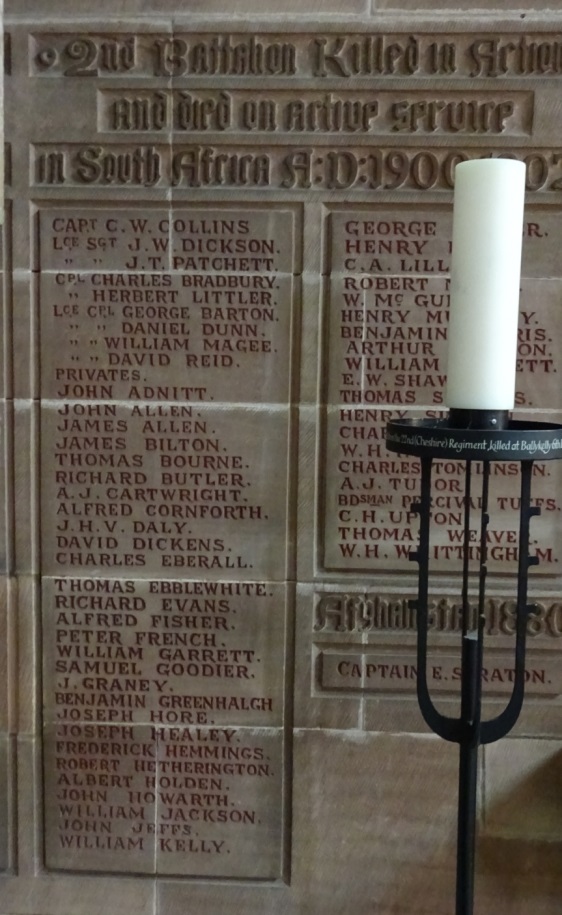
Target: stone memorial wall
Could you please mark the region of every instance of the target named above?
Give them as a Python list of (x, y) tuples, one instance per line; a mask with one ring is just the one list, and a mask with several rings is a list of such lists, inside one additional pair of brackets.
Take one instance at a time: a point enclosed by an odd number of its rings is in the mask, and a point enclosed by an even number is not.
[[(127, 915), (266, 915), (385, 915), (450, 912), (454, 893), (457, 751), (428, 733), (416, 701), (415, 565), (419, 460), (386, 450), (384, 428), (389, 418), (443, 416), (454, 173), (457, 163), (482, 156), (517, 158), (528, 166), (516, 403), (518, 417), (561, 422), (562, 286), (562, 6), (531, 10), (519, 3), (446, 10), (438, 3), (322, 3), (188, 2), (5, 0), (5, 185), (3, 268), (0, 673), (0, 915), (93, 915), (108, 907)], [(512, 737), (481, 751), (477, 889), (481, 912), (556, 914), (562, 898), (562, 467), (534, 453), (533, 555), (525, 707)], [(440, 709), (455, 715), (459, 702), (463, 500), (462, 465), (451, 458), (436, 465), (431, 554), (430, 682)], [(484, 680), (486, 716), (503, 709), (512, 689), (519, 465), (493, 463)]]

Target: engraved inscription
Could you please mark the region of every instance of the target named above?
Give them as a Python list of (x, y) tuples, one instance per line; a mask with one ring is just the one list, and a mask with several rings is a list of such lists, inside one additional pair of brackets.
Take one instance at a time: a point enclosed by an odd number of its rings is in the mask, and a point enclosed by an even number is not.
[[(237, 216), (228, 211), (177, 211), (173, 215), (157, 210), (144, 215), (134, 210), (110, 216), (102, 210), (41, 213), (40, 233), (43, 243), (41, 291), (43, 336), (49, 341), (52, 330), (68, 344), (66, 364), (60, 352), (47, 345), (43, 353), (43, 396), (79, 399), (157, 399), (191, 401), (288, 402), (290, 386), (290, 344), (293, 290), (293, 213), (280, 211), (277, 216), (253, 211)], [(270, 363), (277, 363), (282, 370), (270, 371)], [(182, 375), (186, 382), (181, 386), (175, 383)]]
[(117, 38), (113, 36), (60, 36), (50, 35), (34, 39), (32, 58), (37, 75), (52, 73), (69, 77), (90, 77), (130, 73), (135, 70), (138, 60), (138, 46), (136, 36), (132, 35)]
[[(411, 595), (337, 588), (314, 593), (312, 620), (312, 659), (316, 694), (334, 698), (338, 695), (415, 700), (417, 676), (416, 642), (417, 612)], [(527, 703), (547, 701), (557, 708), (562, 696), (562, 683), (558, 661), (558, 642), (562, 635), (562, 604), (548, 597), (536, 601), (530, 609), (527, 626), (528, 645), (525, 684)], [(463, 630), (463, 602), (461, 598), (431, 593), (428, 602), (428, 627), (430, 648), (427, 665), (427, 676), (430, 692), (439, 694), (441, 701), (456, 703), (458, 699), (461, 663), (459, 638)], [(484, 600), (486, 647), (482, 676), (485, 701), (511, 695), (514, 679), (513, 647), (516, 630), (516, 598), (493, 596)], [(470, 597), (468, 627), (474, 630), (478, 624), (478, 599)]]
[(33, 35), (30, 51), (31, 73), (36, 76), (90, 77), (117, 74), (134, 76), (247, 78), (314, 77), (328, 80), (348, 80), (353, 78), (434, 77), (522, 78), (557, 77), (562, 74), (562, 37), (551, 32), (501, 35), (386, 33), (293, 34), (193, 33), (173, 37), (144, 34), (125, 34), (118, 38), (101, 34), (76, 35), (53, 32)]
[(82, 578), (44, 578), (43, 599), (46, 632), (52, 633), (46, 649), (45, 712), (47, 719), (66, 722), (123, 723), (162, 725), (222, 725), (236, 723), (278, 727), (282, 721), (283, 656), (275, 647), (284, 640), (284, 587), (260, 582), (227, 582)]
[(242, 145), (175, 145), (172, 152), (168, 146), (154, 144), (122, 145), (93, 143), (85, 145), (63, 143), (56, 144), (34, 144), (31, 148), (33, 184), (38, 187), (53, 185), (124, 188), (163, 187), (214, 189), (229, 187), (299, 191), (346, 191), (351, 189), (367, 191), (452, 189), (454, 168), (459, 162), (475, 158), (504, 157), (522, 160), (527, 166), (527, 190), (532, 191), (557, 192), (562, 190), (562, 150), (554, 148), (535, 149), (507, 146), (478, 148), (378, 145), (374, 147), (299, 147), (258, 146), (259, 152)]
[[(39, 308), (42, 440), (52, 445), (41, 452), (43, 615), (45, 627), (44, 697), (48, 847), (47, 866), (59, 868), (274, 879), (281, 870), (285, 602), (286, 547), (291, 351), (297, 215), (291, 208), (125, 208), (54, 206), (39, 210), (36, 223), (40, 247)], [(196, 574), (201, 569), (206, 580), (169, 580), (163, 575)], [(263, 461), (278, 482), (276, 487), (261, 472)]]
[(115, 90), (103, 90), (98, 95), (99, 124), (103, 131), (123, 133), (173, 130), (180, 135), (185, 132), (227, 133), (246, 132), (308, 135), (313, 134), (374, 135), (387, 133), (453, 135), (529, 135), (532, 123), (533, 99), (529, 92), (504, 93), (499, 99), (497, 93), (454, 92), (434, 93), (416, 91), (405, 93), (355, 91), (307, 92), (305, 99), (296, 99), (294, 93), (272, 90), (262, 97), (250, 91), (194, 91), (157, 89), (132, 93)]
[[(505, 157), (524, 161), (530, 195), (525, 232), (516, 408), (540, 419), (562, 409), (557, 367), (562, 357), (558, 204), (562, 173), (557, 87), (562, 71), (562, 32), (506, 26), (496, 31), (388, 29), (339, 22), (249, 32), (195, 21), (189, 30), (146, 21), (136, 31), (131, 20), (120, 29), (32, 26), (22, 80), (30, 116), (14, 130), (13, 158), (19, 169), (16, 240), (33, 233), (29, 266), (16, 249), (18, 269), (32, 268), (30, 317), (13, 314), (19, 347), (31, 322), (33, 359), (15, 360), (15, 389), (39, 403), (31, 443), (34, 547), (41, 571), (44, 864), (50, 870), (274, 883), (284, 878), (291, 765), (289, 694), (292, 588), (314, 581), (312, 629), (298, 645), (295, 666), (314, 702), (296, 706), (304, 728), (322, 705), (323, 726), (349, 726), (346, 709), (361, 703), (361, 726), (381, 728), (374, 707), (392, 706), (391, 726), (414, 706), (416, 617), (411, 605), (416, 574), (409, 556), (417, 546), (419, 461), (385, 449), (384, 426), (396, 416), (442, 417), (448, 313), (452, 190), (456, 164), (472, 158)], [(533, 496), (542, 513), (530, 526), (541, 596), (529, 614), (528, 692), (551, 728), (562, 688), (556, 660), (562, 629), (562, 606), (555, 598), (562, 547), (562, 466), (534, 464)], [(430, 630), (436, 646), (429, 679), (445, 705), (458, 696), (460, 601), (443, 595), (462, 565), (463, 479), (454, 460), (435, 462), (430, 554), (440, 587), (430, 606)], [(493, 646), (485, 665), (485, 687), (492, 699), (508, 694), (512, 677), (506, 646), (513, 639), (514, 603), (510, 584), (518, 557), (518, 464), (494, 464), (487, 543), (492, 596), (486, 602), (486, 629)], [(387, 578), (384, 594), (367, 585), (378, 572)], [(471, 527), (470, 560), (481, 548)], [(30, 214), (22, 190), (29, 180)]]
[[(46, 773), (46, 824), (52, 838), (47, 850), (47, 866), (52, 869), (127, 871), (185, 876), (202, 874), (215, 876), (269, 878), (278, 875), (280, 858), (280, 829), (271, 830), (270, 821), (273, 810), (280, 807), (281, 741), (278, 732), (231, 727), (206, 727), (150, 728), (146, 726), (61, 724), (47, 728), (45, 737)], [(248, 863), (248, 855), (259, 844), (263, 851)]]
[[(104, 579), (94, 577), (43, 579), (43, 609), (45, 628), (45, 715), (47, 824), (53, 838), (47, 852), (48, 867), (83, 870), (138, 871), (186, 875), (204, 873), (227, 876), (276, 876), (280, 864), (280, 816), (283, 752), (279, 729), (283, 713), (283, 671), (284, 588), (259, 582)], [(268, 835), (263, 852), (248, 865), (247, 850)], [(130, 868), (131, 852), (139, 852)]]
[[(447, 333), (450, 213), (438, 209), (397, 207), (372, 211), (336, 211), (330, 215), (331, 273), (328, 297), (330, 335), (325, 364), (328, 409), (325, 444), (325, 567), (337, 569), (411, 568), (409, 559), (417, 541), (417, 520), (408, 509), (419, 493), (419, 461), (386, 450), (383, 427), (388, 419), (413, 407), (421, 407), (438, 417), (446, 381), (444, 357)], [(551, 287), (538, 308), (536, 297), (527, 298), (529, 287), (524, 284), (520, 316), (516, 405), (521, 407), (536, 404), (538, 387), (543, 402), (561, 407), (555, 368), (558, 354), (556, 305), (560, 294), (556, 286)], [(462, 557), (462, 463), (437, 461), (431, 553), (439, 568), (458, 567)], [(492, 466), (494, 507), (489, 534), (489, 566), (514, 565), (518, 556), (518, 535), (512, 519), (517, 505), (511, 486), (517, 484), (518, 464), (498, 462)], [(561, 558), (562, 544), (555, 528), (560, 506), (551, 484), (561, 476), (557, 464), (534, 466), (536, 503), (545, 507), (541, 518), (533, 521), (533, 544), (543, 573), (549, 574)], [(537, 221), (528, 222), (525, 231), (535, 251), (548, 236)], [(476, 541), (471, 549), (471, 558), (478, 557)]]
[[(38, 227), (42, 243), (41, 314), (42, 432), (54, 447), (43, 454), (43, 569), (46, 574), (61, 574), (63, 570), (101, 568), (117, 576), (127, 567), (154, 573), (167, 569), (205, 569), (212, 575), (281, 578), (284, 566), (283, 540), (287, 513), (286, 491), (273, 488), (260, 472), (263, 455), (279, 480), (283, 479), (289, 430), (291, 378), (290, 340), (292, 322), (293, 212), (185, 210), (121, 211), (118, 216), (100, 208), (90, 210), (42, 210)], [(252, 443), (261, 435), (264, 443), (257, 456)], [(59, 349), (50, 344), (56, 337), (67, 344)]]
[[(318, 659), (320, 667), (320, 688), (326, 690), (341, 690), (392, 695), (415, 692), (417, 672), (415, 661), (415, 652), (391, 651), (385, 649), (378, 652), (370, 651), (360, 655), (337, 652), (321, 652)], [(562, 694), (562, 679), (557, 661), (530, 652), (525, 673), (526, 695), (552, 699)], [(455, 696), (458, 692), (461, 679), (461, 667), (457, 658), (441, 650), (435, 652), (428, 666), (428, 684), (431, 690), (447, 696)], [(486, 697), (511, 695), (514, 681), (513, 659), (505, 652), (505, 657), (495, 651), (490, 653), (489, 658), (482, 670), (483, 691)]]
[[(60, 575), (64, 570), (101, 569), (117, 576), (129, 567), (160, 574), (165, 569), (204, 569), (209, 575), (228, 578), (234, 572), (251, 579), (262, 574), (271, 579), (281, 579), (284, 567), (283, 542), (287, 509), (285, 490), (278, 491), (260, 474), (253, 444), (261, 435), (264, 439), (260, 454), (277, 478), (283, 481), (288, 425), (286, 413), (238, 408), (211, 410), (160, 402), (155, 388), (155, 401), (126, 404), (72, 403), (42, 410), (42, 434), (53, 442), (53, 450), (42, 456), (43, 573)], [(276, 556), (271, 553), (272, 541), (280, 546)]]
[[(407, 597), (386, 597), (371, 593), (344, 593), (335, 591), (316, 595), (313, 631), (321, 638), (328, 633), (412, 633), (416, 631), (416, 611)], [(562, 602), (536, 601), (528, 617), (527, 636), (531, 638), (558, 639), (562, 637)], [(428, 607), (428, 630), (443, 633), (462, 633), (462, 602), (442, 597), (430, 600)], [(490, 636), (515, 635), (516, 603), (513, 599), (488, 598), (485, 602), (485, 633)], [(475, 629), (477, 622), (477, 607), (472, 605), (469, 614), (469, 629)]]

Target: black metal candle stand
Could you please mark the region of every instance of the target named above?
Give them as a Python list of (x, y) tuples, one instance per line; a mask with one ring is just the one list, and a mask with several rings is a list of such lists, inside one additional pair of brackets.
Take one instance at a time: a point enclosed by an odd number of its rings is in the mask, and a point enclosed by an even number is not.
[[(417, 614), (417, 693), (421, 713), (431, 729), (442, 738), (459, 744), (459, 778), (457, 844), (456, 915), (469, 915), (473, 912), (478, 746), (496, 741), (508, 734), (518, 719), (524, 699), (525, 667), (525, 646), (528, 617), (535, 607), (527, 603), (528, 569), (539, 561), (529, 553), (530, 518), (540, 514), (540, 509), (531, 505), (531, 485), (534, 462), (562, 459), (562, 425), (510, 420), (504, 411), (452, 410), (444, 420), (401, 420), (388, 423), (385, 431), (388, 450), (418, 457), (421, 463), (421, 499), (410, 507), (419, 517), (419, 547), (409, 558), (418, 563), (418, 597), (411, 603)], [(427, 677), (428, 605), (432, 474), (433, 460), (463, 461), (465, 465), (464, 524), (462, 547), (462, 623), (460, 717), (449, 717), (438, 711), (431, 700)], [(515, 640), (512, 692), (503, 711), (490, 720), (482, 721), (482, 671), (484, 639), (490, 473), (491, 464), (497, 461), (521, 464)], [(477, 620), (475, 628), (469, 600), (470, 559), (475, 543), (471, 535), (471, 501), (472, 475), (481, 473), (480, 523), (477, 554)]]

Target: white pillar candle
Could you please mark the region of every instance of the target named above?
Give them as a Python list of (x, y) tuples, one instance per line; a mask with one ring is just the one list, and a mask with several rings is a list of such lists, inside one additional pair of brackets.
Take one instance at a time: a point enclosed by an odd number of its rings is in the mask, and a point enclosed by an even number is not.
[(447, 383), (445, 402), (449, 408), (508, 410), (514, 407), (518, 317), (525, 179), (525, 165), (520, 160), (484, 159), (460, 163), (455, 170), (450, 317), (449, 321)]

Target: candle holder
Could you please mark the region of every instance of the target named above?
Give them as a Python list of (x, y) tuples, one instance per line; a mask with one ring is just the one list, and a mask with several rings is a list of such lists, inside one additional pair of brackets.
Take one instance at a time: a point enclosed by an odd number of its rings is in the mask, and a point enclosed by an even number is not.
[[(409, 558), (418, 563), (418, 597), (411, 603), (417, 614), (417, 693), (420, 710), (428, 726), (443, 739), (459, 744), (459, 762), (457, 840), (456, 915), (469, 915), (473, 912), (478, 746), (496, 741), (508, 734), (518, 719), (524, 700), (526, 635), (528, 616), (535, 608), (527, 603), (528, 569), (539, 562), (529, 551), (529, 531), (531, 518), (540, 514), (540, 508), (531, 505), (531, 485), (534, 461), (562, 459), (562, 425), (510, 420), (506, 411), (476, 410), (451, 410), (447, 418), (440, 420), (401, 420), (387, 423), (386, 442), (388, 450), (418, 457), (421, 463), (421, 499), (410, 507), (419, 517), (419, 547)], [(432, 465), (435, 459), (463, 461), (465, 465), (465, 483), (463, 505), (462, 575), (460, 717), (448, 717), (437, 710), (431, 699), (427, 678), (428, 601), (431, 515)], [(503, 711), (490, 720), (482, 720), (482, 669), (484, 638), (490, 475), (491, 464), (497, 461), (517, 462), (520, 466), (519, 533), (513, 683), (512, 692)], [(475, 542), (471, 537), (471, 495), (476, 461), (481, 467), (482, 484), (480, 504), (479, 535)], [(475, 628), (469, 600), (469, 583), (471, 576), (471, 555), (476, 543), (477, 547), (477, 611)]]

